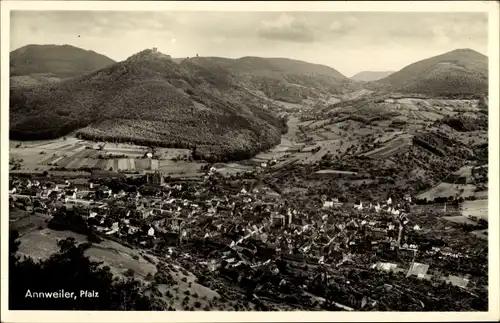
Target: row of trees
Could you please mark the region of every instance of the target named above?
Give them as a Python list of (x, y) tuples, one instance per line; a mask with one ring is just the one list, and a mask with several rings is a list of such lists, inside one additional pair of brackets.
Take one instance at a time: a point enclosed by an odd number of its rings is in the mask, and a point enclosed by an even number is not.
[(481, 130), (487, 130), (488, 126), (488, 120), (486, 116), (480, 116), (476, 118), (469, 117), (462, 115), (456, 116), (448, 116), (438, 121), (438, 123), (446, 124), (447, 125), (458, 131), (465, 132)]

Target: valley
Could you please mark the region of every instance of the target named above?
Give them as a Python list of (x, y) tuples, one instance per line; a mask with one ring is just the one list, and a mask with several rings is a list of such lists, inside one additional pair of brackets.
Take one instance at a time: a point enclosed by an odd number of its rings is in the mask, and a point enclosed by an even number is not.
[[(465, 90), (434, 93), (422, 89), (418, 77), (432, 77), (418, 64), (390, 75), (375, 85), (350, 80), (332, 68), (293, 60), (250, 57), (231, 59), (201, 57), (179, 60), (153, 50), (144, 50), (118, 63), (72, 78), (11, 88), (11, 137), (9, 149), (9, 220), (11, 243), (12, 280), (20, 291), (29, 284), (22, 277), (49, 277), (57, 271), (59, 288), (83, 284), (72, 276), (74, 272), (96, 281), (95, 286), (110, 302), (80, 301), (77, 306), (63, 303), (23, 301), (23, 295), (13, 290), (10, 296), (17, 309), (59, 309), (75, 306), (80, 309), (162, 310), (251, 311), (305, 310), (310, 311), (482, 311), (488, 308), (488, 101), (481, 82), (467, 94)], [(443, 55), (423, 65), (446, 74)], [(447, 55), (467, 60), (474, 52), (454, 51)], [(442, 90), (454, 84), (445, 77), (435, 77)], [(409, 77), (401, 91), (395, 85), (409, 72)], [(45, 278), (35, 282), (41, 290), (49, 285)], [(45, 265), (32, 265), (30, 258)], [(118, 299), (129, 299), (121, 305)]]
[[(439, 234), (453, 250), (470, 253), (463, 243), (486, 247), (482, 242), (487, 236), (478, 219), (487, 220), (487, 184), (479, 173), (486, 160), (458, 159), (451, 163), (415, 144), (414, 137), (424, 133), (438, 134), (446, 130), (446, 136), (458, 146), (463, 143), (470, 149), (487, 143), (486, 131), (478, 130), (473, 141), (467, 140), (468, 136), (438, 122), (444, 118), (464, 113), (478, 114), (475, 101), (388, 98), (360, 106), (343, 105), (321, 110), (303, 107), (285, 112), (288, 117), (288, 132), (283, 135), (280, 144), (247, 160), (211, 163), (192, 160), (191, 150), (142, 146), (132, 144), (88, 141), (71, 136), (40, 142), (11, 141), (10, 158), (18, 162), (11, 171), (12, 187), (19, 187), (21, 195), (11, 193), (12, 208), (26, 211), (24, 218), (13, 220), (12, 227), (20, 227), (20, 254), (46, 259), (57, 250), (57, 240), (73, 236), (79, 244), (88, 238), (70, 227), (63, 232), (50, 226), (54, 218), (40, 210), (33, 216), (25, 199), (58, 205), (66, 198), (66, 209), (93, 210), (96, 191), (88, 188), (89, 183), (101, 182), (108, 185), (117, 180), (127, 183), (148, 173), (164, 175), (168, 187), (137, 188), (143, 196), (138, 200), (166, 202), (165, 192), (175, 193), (174, 183), (180, 183), (183, 199), (174, 199), (183, 205), (206, 203), (212, 205), (218, 199), (240, 200), (247, 212), (269, 202), (289, 205), (287, 210), (306, 214), (330, 198), (340, 202), (330, 216), (346, 223), (360, 216), (351, 208), (357, 203), (386, 203), (387, 197), (403, 202), (405, 193), (417, 201), (409, 204), (408, 218), (427, 232), (421, 238), (435, 231), (435, 221), (445, 221), (449, 226)], [(96, 213), (115, 220), (122, 233), (108, 234), (104, 227), (103, 239), (85, 252), (92, 259), (104, 261), (114, 275), (123, 276), (130, 272), (147, 286), (161, 273), (174, 279), (167, 284), (159, 283), (155, 287), (168, 309), (247, 310), (308, 310), (327, 306), (331, 309), (361, 309), (360, 303), (337, 297), (331, 305), (306, 294), (325, 297), (324, 291), (305, 289), (302, 297), (298, 291), (271, 290), (269, 286), (247, 299), (244, 290), (249, 288), (242, 279), (237, 287), (231, 277), (231, 272), (247, 264), (253, 278), (265, 268), (266, 256), (252, 266), (249, 259), (223, 255), (243, 251), (231, 247), (218, 256), (209, 244), (216, 243), (222, 248), (230, 225), (251, 227), (252, 221), (267, 221), (265, 216), (254, 220), (239, 216), (204, 210), (198, 216), (186, 214), (186, 221), (195, 221), (185, 227), (188, 232), (182, 245), (178, 245), (176, 229), (161, 221), (176, 215), (161, 205), (158, 214), (144, 219), (127, 216), (158, 231), (153, 240), (147, 235), (131, 242), (130, 224), (120, 224), (128, 218), (116, 214), (107, 197), (99, 197), (104, 208)], [(38, 189), (33, 193), (26, 193), (23, 184), (26, 178), (41, 183), (69, 181), (69, 187), (80, 187), (74, 200), (69, 196), (46, 200)], [(292, 281), (304, 277), (306, 268), (319, 268), (310, 252), (298, 251), (306, 260), (281, 259), (297, 273), (280, 274), (280, 281)], [(357, 257), (370, 254), (369, 249), (353, 249), (360, 241), (345, 248), (339, 244), (343, 255), (352, 254), (351, 265), (339, 265), (331, 274), (340, 277), (360, 267), (372, 265)], [(263, 223), (268, 239), (254, 232), (249, 241), (268, 241), (281, 230), (269, 223)], [(112, 187), (114, 200), (130, 201), (132, 197), (127, 184)], [(207, 189), (215, 191), (204, 198), (187, 196), (190, 186), (200, 193)], [(424, 155), (442, 168), (434, 170), (421, 162)], [(197, 222), (209, 220), (215, 231), (197, 231), (205, 225)], [(436, 259), (420, 254), (421, 261), (440, 266)], [(474, 282), (471, 288), (480, 288), (482, 276), (469, 276)], [(462, 239), (456, 236), (462, 225), (470, 225)], [(391, 260), (372, 252), (373, 261)], [(413, 232), (408, 230), (407, 245), (413, 242)], [(369, 218), (378, 214), (365, 205)], [(391, 306), (381, 299), (373, 298), (375, 303)], [(225, 223), (226, 230), (217, 229), (217, 222)], [(289, 293), (294, 296), (289, 300), (280, 298)], [(300, 228), (308, 226), (294, 222), (293, 227)], [(450, 271), (450, 275), (463, 275), (467, 273)], [(371, 278), (367, 279), (389, 279), (384, 275)], [(324, 259), (336, 259), (323, 253)], [(24, 226), (28, 216), (31, 226)], [(174, 240), (162, 240), (173, 235)], [(409, 264), (406, 258), (400, 265)], [(367, 118), (378, 116), (373, 122)], [(402, 248), (398, 257), (404, 257)], [(310, 285), (317, 281), (311, 277)]]

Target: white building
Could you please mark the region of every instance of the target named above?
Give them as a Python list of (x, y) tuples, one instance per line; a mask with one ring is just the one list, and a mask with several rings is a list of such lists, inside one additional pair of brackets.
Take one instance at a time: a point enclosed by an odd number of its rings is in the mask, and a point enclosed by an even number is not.
[(323, 208), (329, 208), (333, 207), (333, 203), (335, 202), (331, 201), (325, 201), (323, 205)]

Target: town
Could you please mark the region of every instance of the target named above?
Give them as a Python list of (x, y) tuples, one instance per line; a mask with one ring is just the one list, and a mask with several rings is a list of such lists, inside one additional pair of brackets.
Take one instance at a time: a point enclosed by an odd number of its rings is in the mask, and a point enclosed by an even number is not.
[[(497, 172), (488, 135), (495, 129), (490, 120), (491, 64), (496, 54), (488, 44), (492, 24), (489, 5), (478, 1), (478, 10), (394, 11), (381, 10), (344, 11), (325, 7), (327, 11), (266, 7), (265, 2), (242, 11), (204, 10), (201, 2), (189, 10), (97, 10), (99, 3), (92, 3), (93, 11), (41, 10), (16, 10), (7, 15), (11, 27), (8, 107), (8, 177), (4, 213), (8, 214), (8, 255), (9, 311), (15, 310), (313, 312), (474, 312), (480, 316), (497, 311), (489, 271), (498, 272), (489, 243), (495, 244), (496, 232), (488, 227), (497, 183), (488, 178)], [(26, 296), (28, 291), (47, 296), (43, 299)], [(287, 321), (301, 317), (294, 314)]]
[[(457, 293), (474, 298), (487, 292), (487, 261), (484, 254), (485, 247), (466, 247), (461, 243), (453, 243), (453, 235), (463, 234), (461, 226), (449, 222), (441, 233), (441, 237), (432, 235), (440, 214), (431, 215), (436, 219), (426, 222), (421, 214), (417, 215), (410, 195), (394, 196), (382, 201), (340, 202), (335, 196), (322, 196), (319, 201), (285, 199), (266, 185), (256, 180), (265, 168), (240, 175), (222, 176), (214, 166), (205, 168), (205, 176), (198, 181), (168, 180), (158, 171), (128, 177), (120, 173), (107, 177), (62, 180), (47, 178), (32, 179), (10, 176), (10, 211), (22, 210), (29, 214), (49, 214), (48, 227), (53, 230), (67, 230), (86, 235), (89, 242), (98, 244), (104, 239), (113, 240), (124, 245), (142, 249), (191, 269), (202, 283), (211, 288), (220, 288), (221, 280), (238, 285), (246, 290), (243, 296), (254, 301), (283, 298), (300, 308), (304, 306), (348, 310), (392, 309), (395, 304), (413, 309), (428, 310), (428, 306), (444, 306), (437, 299), (415, 290), (412, 284), (436, 294), (439, 286), (452, 286)], [(409, 303), (390, 303), (387, 296), (367, 296), (357, 291), (360, 285), (366, 286), (374, 277), (385, 281), (382, 287), (415, 300)], [(396, 287), (392, 281), (398, 281), (394, 277), (407, 279), (410, 285)]]

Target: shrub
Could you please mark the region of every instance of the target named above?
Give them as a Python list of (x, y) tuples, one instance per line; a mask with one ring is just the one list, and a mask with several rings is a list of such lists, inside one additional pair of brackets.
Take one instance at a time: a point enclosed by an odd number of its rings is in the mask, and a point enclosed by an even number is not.
[(129, 277), (133, 277), (135, 275), (135, 271), (132, 269), (131, 268), (127, 269), (124, 273), (124, 276)]

